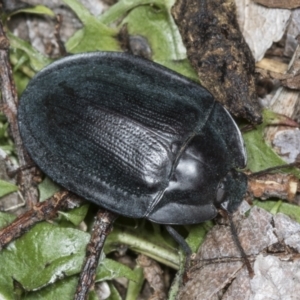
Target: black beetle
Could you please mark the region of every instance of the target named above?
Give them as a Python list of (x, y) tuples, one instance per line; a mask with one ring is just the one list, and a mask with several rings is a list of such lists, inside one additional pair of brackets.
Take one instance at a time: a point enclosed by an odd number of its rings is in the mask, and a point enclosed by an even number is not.
[(160, 224), (192, 224), (215, 218), (218, 209), (222, 208), (231, 213), (235, 210), (240, 203), (246, 190), (247, 180), (244, 174), (234, 169), (245, 167), (246, 156), (242, 138), (239, 129), (229, 114), (212, 96), (206, 89), (182, 76), (153, 62), (134, 56), (123, 53), (109, 52), (96, 52), (70, 56), (57, 61), (44, 69), (33, 78), (22, 95), (18, 115), (20, 132), (25, 146), (32, 158), (47, 175), (60, 185), (84, 198), (118, 214), (135, 218), (143, 217)]

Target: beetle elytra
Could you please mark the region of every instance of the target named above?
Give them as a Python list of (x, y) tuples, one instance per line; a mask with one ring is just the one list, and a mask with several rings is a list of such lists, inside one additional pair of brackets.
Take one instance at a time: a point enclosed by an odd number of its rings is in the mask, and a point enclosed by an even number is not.
[(74, 55), (58, 60), (41, 71), (33, 78), (22, 95), (18, 115), (20, 131), (24, 144), (32, 158), (47, 175), (60, 185), (84, 198), (118, 214), (136, 218), (147, 218), (152, 221), (163, 224), (195, 224), (214, 218), (219, 207), (232, 213), (240, 203), (246, 190), (247, 182), (246, 175), (235, 170), (245, 167), (246, 155), (240, 131), (228, 112), (217, 102), (206, 89), (182, 76), (155, 63), (129, 54), (112, 52), (96, 52)]

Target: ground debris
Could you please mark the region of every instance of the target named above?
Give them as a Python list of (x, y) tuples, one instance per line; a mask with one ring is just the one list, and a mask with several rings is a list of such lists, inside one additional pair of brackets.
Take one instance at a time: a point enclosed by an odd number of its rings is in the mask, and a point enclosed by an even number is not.
[(152, 295), (149, 299), (154, 300), (163, 300), (167, 298), (166, 293), (166, 288), (164, 283), (163, 272), (161, 268), (157, 262), (150, 258), (142, 254), (138, 256), (137, 261), (138, 265), (142, 267), (144, 270), (144, 276), (153, 290), (153, 294)]
[(296, 194), (298, 190), (299, 180), (294, 175), (282, 173), (276, 173), (274, 174), (266, 174), (262, 176), (258, 177), (254, 177), (249, 176), (248, 185), (248, 193), (250, 193), (252, 198), (268, 199), (274, 197), (281, 199), (285, 199), (289, 201), (295, 201)]
[(256, 94), (254, 73), (255, 69), (255, 64), (253, 56), (240, 31), (236, 18), (234, 2), (229, 0), (198, 1), (196, 0), (178, 0), (171, 10), (176, 23), (179, 28), (183, 41), (187, 49), (187, 54), (193, 66), (196, 70), (202, 85), (204, 85), (215, 97), (220, 102), (234, 115), (246, 119), (252, 123), (258, 123), (262, 120)]
[[(238, 230), (238, 235), (242, 245), (254, 269), (254, 278), (250, 278), (239, 252), (235, 246), (228, 226), (218, 225), (212, 228), (198, 252), (193, 265), (187, 272), (188, 279), (180, 290), (178, 299), (192, 300), (209, 299), (224, 300), (235, 299), (239, 300), (256, 299), (291, 299), (300, 292), (299, 288), (300, 278), (298, 270), (300, 265), (298, 244), (300, 232), (300, 225), (285, 215), (279, 214), (274, 216), (262, 209), (255, 207), (250, 210), (250, 215), (241, 219), (235, 213), (235, 220)], [(268, 250), (272, 245), (276, 246), (271, 254)]]

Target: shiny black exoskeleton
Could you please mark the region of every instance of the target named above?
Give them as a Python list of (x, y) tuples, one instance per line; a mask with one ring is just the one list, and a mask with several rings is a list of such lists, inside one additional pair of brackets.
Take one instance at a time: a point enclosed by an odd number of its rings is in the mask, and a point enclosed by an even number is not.
[(154, 222), (165, 224), (190, 224), (199, 223), (215, 217), (220, 207), (232, 213), (242, 200), (247, 184), (246, 176), (234, 169), (244, 167), (246, 162), (245, 150), (240, 132), (230, 115), (212, 96), (206, 89), (184, 77), (150, 61), (123, 53), (107, 52), (98, 52), (75, 55), (64, 58), (50, 65), (37, 74), (29, 84), (22, 96), (18, 114), (20, 131), (25, 145), (32, 158), (47, 175), (62, 186), (84, 198), (118, 214), (136, 218), (144, 217)]

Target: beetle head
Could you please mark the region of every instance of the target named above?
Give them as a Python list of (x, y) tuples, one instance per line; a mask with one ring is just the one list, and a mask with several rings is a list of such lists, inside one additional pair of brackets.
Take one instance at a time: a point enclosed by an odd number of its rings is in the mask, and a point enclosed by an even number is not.
[(226, 176), (220, 181), (217, 189), (215, 205), (221, 209), (222, 209), (229, 213), (233, 213), (238, 207), (242, 201), (247, 187), (247, 176), (244, 174), (233, 169), (228, 172)]

